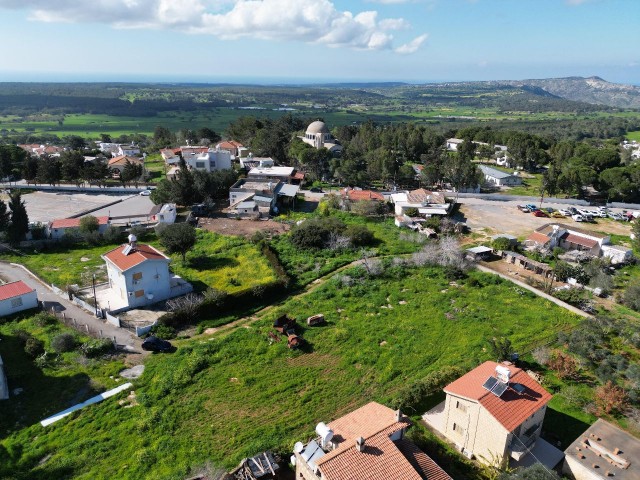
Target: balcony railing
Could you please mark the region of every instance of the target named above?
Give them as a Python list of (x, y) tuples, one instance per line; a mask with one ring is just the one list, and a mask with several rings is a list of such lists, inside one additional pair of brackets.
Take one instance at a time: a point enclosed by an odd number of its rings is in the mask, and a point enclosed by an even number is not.
[(537, 436), (529, 436), (524, 435), (520, 436), (513, 436), (509, 449), (511, 453), (512, 458), (517, 461), (529, 453), (529, 452), (535, 445), (536, 439), (537, 441)]

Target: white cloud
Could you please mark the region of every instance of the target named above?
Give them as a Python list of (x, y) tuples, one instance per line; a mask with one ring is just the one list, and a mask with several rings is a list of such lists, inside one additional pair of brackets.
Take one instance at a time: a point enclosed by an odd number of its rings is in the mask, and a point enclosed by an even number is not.
[(428, 34), (424, 34), (415, 38), (409, 42), (396, 48), (395, 51), (397, 53), (404, 54), (408, 54), (415, 53), (428, 38)]
[[(76, 0), (0, 0), (0, 8), (28, 9), (30, 19), (43, 22), (104, 23), (116, 28), (137, 28), (174, 29), (185, 33), (210, 35), (223, 39), (254, 38), (267, 40), (296, 41), (357, 49), (376, 50), (394, 49), (394, 38), (388, 31), (409, 29), (410, 25), (405, 19), (399, 18), (378, 19), (377, 11), (366, 11), (355, 14), (338, 10), (330, 0), (94, 0), (83, 2)], [(412, 41), (395, 49), (398, 53), (410, 53), (419, 48), (427, 35), (422, 35)], [(380, 0), (398, 3), (403, 0)]]

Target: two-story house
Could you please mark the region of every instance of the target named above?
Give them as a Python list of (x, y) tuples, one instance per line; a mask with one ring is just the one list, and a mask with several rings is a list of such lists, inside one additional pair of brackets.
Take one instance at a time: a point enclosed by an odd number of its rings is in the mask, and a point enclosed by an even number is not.
[(136, 308), (154, 303), (172, 297), (172, 277), (169, 271), (170, 258), (150, 245), (136, 244), (135, 237), (131, 236), (130, 243), (118, 247), (102, 255), (106, 263), (111, 297), (110, 308), (115, 309)]
[[(535, 446), (537, 442), (545, 442), (539, 438), (547, 404), (552, 397), (537, 381), (524, 371), (507, 362), (503, 364), (487, 361), (445, 387), (446, 398), (436, 428), (466, 456), (470, 458), (474, 457), (486, 464), (499, 465), (511, 458), (516, 461), (523, 459)], [(558, 450), (558, 462), (563, 454)]]
[(291, 459), (296, 468), (296, 478), (308, 480), (390, 480), (394, 479), (411, 480), (451, 480), (450, 476), (427, 455), (405, 438), (405, 432), (412, 422), (400, 413), (376, 402), (372, 402), (328, 424), (321, 423), (316, 426), (317, 437), (306, 443), (298, 442), (294, 447), (294, 453)]

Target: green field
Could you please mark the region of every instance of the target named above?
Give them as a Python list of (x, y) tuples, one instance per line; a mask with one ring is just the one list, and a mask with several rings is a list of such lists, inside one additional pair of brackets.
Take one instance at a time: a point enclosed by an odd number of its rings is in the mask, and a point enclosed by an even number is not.
[[(207, 460), (231, 468), (242, 458), (268, 448), (288, 454), (295, 441), (308, 439), (318, 421), (329, 421), (371, 400), (391, 403), (400, 389), (447, 365), (469, 368), (488, 358), (487, 339), (507, 335), (521, 352), (565, 329), (577, 324), (579, 320), (564, 310), (491, 275), (471, 272), (472, 284), (461, 280), (453, 286), (437, 268), (389, 267), (381, 278), (370, 279), (361, 268), (347, 271), (353, 281), (349, 287), (338, 277), (307, 295), (291, 299), (256, 322), (215, 337), (181, 341), (175, 354), (154, 356), (146, 362), (147, 370), (135, 387), (139, 407), (123, 408), (113, 399), (79, 412), (45, 431), (38, 424), (9, 436), (0, 443), (0, 476), (10, 473), (22, 478), (137, 479), (182, 479)], [(302, 319), (311, 314), (324, 313), (329, 323), (324, 327), (302, 329), (309, 347), (297, 352), (288, 350), (285, 341), (269, 342), (272, 319), (284, 312)]]
[(640, 131), (634, 131), (632, 132), (627, 132), (626, 137), (629, 141), (630, 140), (640, 141)]

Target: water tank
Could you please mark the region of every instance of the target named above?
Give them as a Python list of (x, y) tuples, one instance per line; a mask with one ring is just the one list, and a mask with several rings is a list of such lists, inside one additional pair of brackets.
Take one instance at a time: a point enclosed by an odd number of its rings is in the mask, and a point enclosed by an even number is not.
[(129, 244), (130, 243), (135, 242), (137, 241), (137, 237), (133, 234), (129, 234), (128, 237)]
[(296, 459), (295, 455), (292, 455), (290, 458), (290, 463), (294, 466), (296, 466)]
[(327, 447), (329, 443), (333, 437), (334, 433), (324, 422), (320, 422), (316, 427), (315, 431), (320, 437), (323, 448)]
[(297, 453), (301, 453), (304, 449), (304, 444), (301, 442), (296, 442), (294, 446), (294, 452)]

